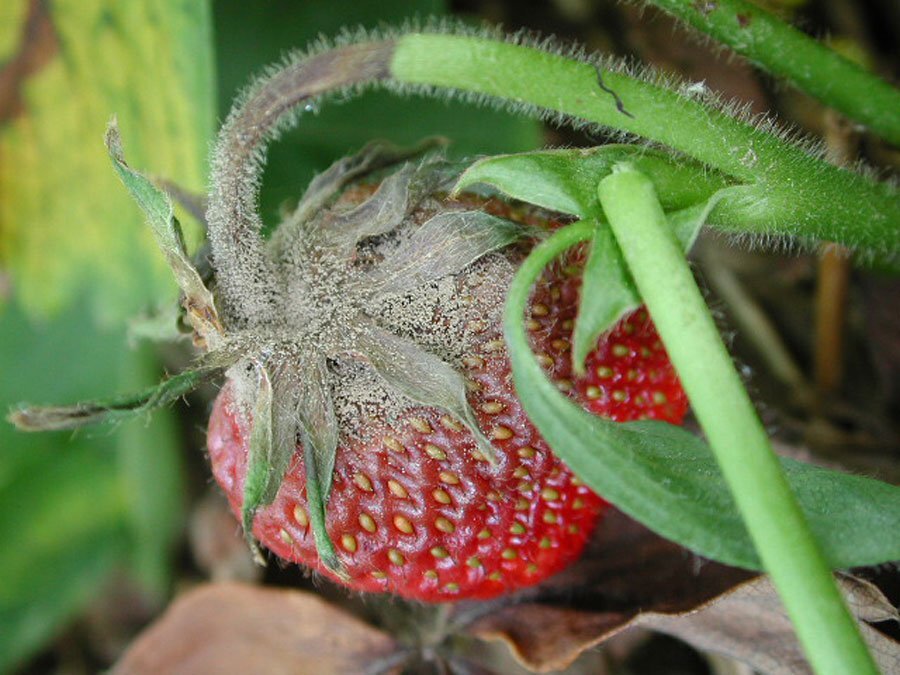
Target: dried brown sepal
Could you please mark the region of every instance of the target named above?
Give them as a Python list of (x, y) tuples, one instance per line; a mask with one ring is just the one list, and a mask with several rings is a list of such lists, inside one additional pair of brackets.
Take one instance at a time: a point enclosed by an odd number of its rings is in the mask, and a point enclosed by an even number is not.
[(362, 240), (385, 234), (394, 230), (427, 198), (449, 182), (448, 174), (452, 175), (452, 166), (439, 157), (426, 157), (419, 163), (409, 162), (381, 181), (373, 195), (359, 205), (344, 212), (335, 211), (314, 224), (320, 229), (311, 231), (310, 235), (318, 238), (322, 245), (332, 248), (338, 256), (347, 257), (352, 255)]
[(21, 431), (44, 431), (69, 430), (88, 425), (124, 421), (169, 404), (195, 389), (200, 384), (220, 373), (223, 368), (213, 365), (202, 365), (195, 369), (185, 371), (141, 392), (98, 401), (84, 402), (69, 406), (24, 406), (10, 412), (7, 419)]
[(130, 193), (144, 211), (157, 243), (172, 271), (183, 294), (183, 303), (188, 321), (194, 330), (196, 344), (205, 349), (212, 349), (220, 344), (223, 330), (213, 298), (187, 254), (181, 229), (168, 196), (141, 173), (134, 170), (126, 162), (117, 123), (114, 118), (108, 126), (106, 134), (106, 146), (114, 167)]
[(312, 180), (295, 210), (279, 226), (272, 238), (270, 246), (276, 256), (288, 246), (287, 242), (293, 241), (299, 235), (303, 234), (303, 226), (308, 222), (349, 184), (378, 170), (410, 160), (445, 146), (449, 142), (441, 137), (430, 137), (409, 148), (400, 147), (386, 141), (377, 140), (369, 143), (356, 154), (340, 159)]
[(517, 223), (482, 212), (468, 211), (452, 211), (436, 215), (423, 224), (401, 243), (396, 252), (382, 263), (369, 277), (381, 293), (401, 293), (438, 279), (458, 273), (487, 254), (510, 245), (523, 238), (528, 230)]

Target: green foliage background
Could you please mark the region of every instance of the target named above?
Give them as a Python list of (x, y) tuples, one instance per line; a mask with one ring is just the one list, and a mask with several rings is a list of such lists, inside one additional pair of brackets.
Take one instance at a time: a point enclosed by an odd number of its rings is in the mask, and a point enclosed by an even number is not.
[[(391, 0), (375, 4), (339, 1), (245, 3), (234, 0), (147, 0), (139, 3), (110, 0), (6, 0), (0, 4), (0, 68), (17, 68), (34, 44), (25, 22), (39, 19), (51, 37), (32, 66), (14, 76), (14, 90), (0, 92), (16, 101), (0, 119), (0, 407), (7, 409), (19, 402), (61, 403), (131, 391), (158, 380), (163, 374), (161, 351), (154, 345), (129, 346), (125, 332), (129, 321), (142, 312), (173, 304), (176, 289), (139, 211), (115, 177), (101, 140), (109, 117), (117, 115), (130, 161), (135, 167), (201, 193), (205, 188), (207, 155), (217, 121), (225, 116), (233, 96), (252, 74), (290, 49), (356, 24), (372, 27), (445, 11), (437, 0)], [(203, 448), (188, 447), (178, 423), (178, 409), (156, 413), (152, 419), (83, 432), (25, 435), (0, 422), (0, 639), (0, 672), (11, 670), (39, 650), (123, 573), (136, 582), (150, 603), (163, 603), (171, 587), (186, 513), (185, 458)], [(511, 152), (534, 148), (541, 139), (537, 124), (470, 107), (374, 94), (306, 116), (301, 127), (273, 148), (262, 198), (263, 218), (272, 223), (281, 204), (298, 197), (313, 174), (374, 137), (409, 143), (439, 133), (453, 139), (452, 154)], [(189, 240), (196, 246), (202, 235), (198, 224), (183, 216)]]

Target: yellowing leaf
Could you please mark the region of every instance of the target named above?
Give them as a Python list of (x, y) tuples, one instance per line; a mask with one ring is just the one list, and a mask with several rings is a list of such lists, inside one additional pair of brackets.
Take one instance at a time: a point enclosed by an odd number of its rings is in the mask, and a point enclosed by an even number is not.
[(108, 118), (117, 113), (135, 165), (197, 191), (203, 191), (206, 151), (214, 120), (210, 45), (208, 35), (208, 4), (194, 0), (154, 0), (146, 2), (117, 2), (113, 0), (61, 0), (52, 4), (30, 2), (28, 20), (42, 27), (20, 42), (5, 64), (22, 63), (21, 55), (28, 55), (29, 68), (18, 67), (13, 79), (13, 104), (0, 108), (0, 162), (0, 262), (11, 276), (15, 294), (31, 314), (50, 315), (89, 289), (95, 315), (106, 321), (118, 321), (144, 305), (173, 297), (175, 286), (141, 214), (111, 170), (102, 140)]
[(28, 0), (5, 0), (0, 6), (0, 64), (6, 63), (14, 53), (20, 41), (20, 33), (19, 26), (23, 23), (28, 7)]

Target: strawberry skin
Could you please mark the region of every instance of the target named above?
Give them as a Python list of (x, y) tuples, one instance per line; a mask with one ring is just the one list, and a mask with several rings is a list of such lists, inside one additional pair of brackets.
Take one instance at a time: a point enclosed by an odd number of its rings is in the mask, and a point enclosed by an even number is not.
[[(606, 504), (557, 460), (526, 416), (512, 390), (508, 356), (496, 330), (487, 331), (479, 349), (464, 359), (472, 407), (496, 451), (498, 465), (493, 467), (479, 454), (471, 434), (454, 419), (431, 407), (412, 408), (402, 421), (369, 434), (369, 443), (355, 442), (339, 446), (326, 525), (349, 578), (348, 586), (358, 591), (387, 592), (427, 602), (488, 598), (538, 583), (578, 558)], [(562, 265), (547, 273), (534, 296), (528, 323), (537, 357), (560, 388), (593, 413), (621, 421), (648, 418), (680, 423), (687, 409), (686, 398), (647, 315), (642, 309), (621, 321), (588, 356), (586, 377), (572, 378), (569, 344), (581, 277)], [(302, 563), (335, 578), (319, 561), (306, 510), (305, 471), (298, 452), (274, 502), (255, 516), (254, 536), (281, 559)], [(239, 516), (246, 472), (249, 420), (233, 410), (231, 388), (227, 384), (216, 401), (210, 424), (208, 446), (214, 474)]]

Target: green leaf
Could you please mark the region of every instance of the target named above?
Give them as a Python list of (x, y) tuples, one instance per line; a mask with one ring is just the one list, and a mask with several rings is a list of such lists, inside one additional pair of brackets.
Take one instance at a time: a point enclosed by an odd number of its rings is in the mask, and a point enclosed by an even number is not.
[(728, 184), (726, 178), (694, 162), (642, 146), (628, 145), (607, 145), (588, 149), (543, 150), (510, 155), (500, 155), (479, 160), (464, 172), (454, 188), (454, 193), (479, 183), (491, 185), (511, 197), (555, 211), (585, 218), (599, 216), (601, 212), (595, 186), (619, 162), (627, 160), (653, 179), (666, 212), (682, 209), (706, 200), (714, 193)]
[[(118, 112), (134, 161), (193, 190), (204, 189), (206, 155), (214, 121), (209, 3), (181, 0), (123, 4), (114, 0), (34, 2), (0, 2), (0, 64), (32, 49), (40, 56), (13, 87), (17, 98), (0, 121), (0, 265), (11, 278), (13, 295), (0, 315), (0, 410), (24, 400), (61, 402), (98, 398), (145, 387), (161, 377), (155, 353), (129, 351), (123, 328), (124, 320), (151, 304), (174, 298), (175, 285), (140, 212), (118, 182), (102, 144), (102, 133), (109, 116)], [(151, 421), (136, 420), (96, 432), (25, 434), (0, 421), (0, 534), (7, 543), (0, 555), (0, 672), (35, 652), (102, 591), (111, 571), (127, 569), (136, 577), (149, 602), (159, 602), (170, 585), (172, 543), (182, 526), (180, 435), (170, 411), (160, 410)], [(42, 30), (23, 31), (28, 11)], [(185, 232), (196, 243), (199, 230)]]
[[(179, 434), (170, 411), (158, 411), (150, 423), (140, 419), (97, 434), (62, 432), (26, 434), (0, 422), (0, 538), (15, 543), (0, 549), (0, 672), (32, 653), (99, 592), (112, 568), (130, 566), (154, 602), (170, 587), (171, 547), (182, 522)], [(70, 400), (138, 386), (160, 376), (148, 353), (128, 350), (123, 331), (97, 331), (85, 302), (50, 322), (32, 323), (15, 301), (4, 310), (0, 323), (0, 407), (5, 408), (21, 398)]]
[[(656, 532), (708, 558), (745, 568), (760, 569), (759, 561), (714, 458), (706, 444), (683, 429), (659, 422), (614, 423), (591, 415), (559, 393), (531, 354), (524, 325), (524, 313), (532, 284), (551, 260), (574, 244), (587, 240), (593, 233), (592, 225), (582, 222), (559, 231), (533, 251), (518, 272), (508, 295), (505, 324), (516, 390), (528, 415), (554, 450), (584, 482), (615, 505)], [(900, 540), (892, 534), (900, 530), (900, 489), (878, 481), (817, 468), (790, 460), (782, 460), (790, 483), (831, 565), (836, 568), (877, 564), (900, 558)]]
[[(100, 140), (109, 116), (117, 112), (130, 143), (134, 162), (193, 190), (204, 188), (206, 156), (214, 121), (209, 3), (192, 0), (165, 0), (149, 3), (123, 3), (112, 0), (65, 1), (30, 4), (47, 30), (33, 31), (19, 49), (39, 49), (39, 67), (29, 70), (16, 90), (20, 97), (14, 113), (0, 122), (0, 263), (11, 273), (16, 294), (32, 316), (50, 316), (90, 290), (92, 314), (111, 325), (147, 306), (174, 296), (174, 285), (138, 210), (117, 184)], [(200, 233), (196, 229), (186, 233), (190, 242), (196, 242)], [(43, 44), (33, 41), (45, 35)]]
[(215, 347), (221, 337), (222, 330), (212, 295), (205, 285), (187, 253), (180, 224), (175, 217), (173, 206), (168, 196), (143, 175), (130, 167), (126, 163), (117, 122), (114, 118), (108, 126), (106, 134), (106, 146), (114, 167), (127, 189), (144, 212), (158, 244), (184, 296), (183, 304), (187, 313), (187, 319), (204, 345)]

